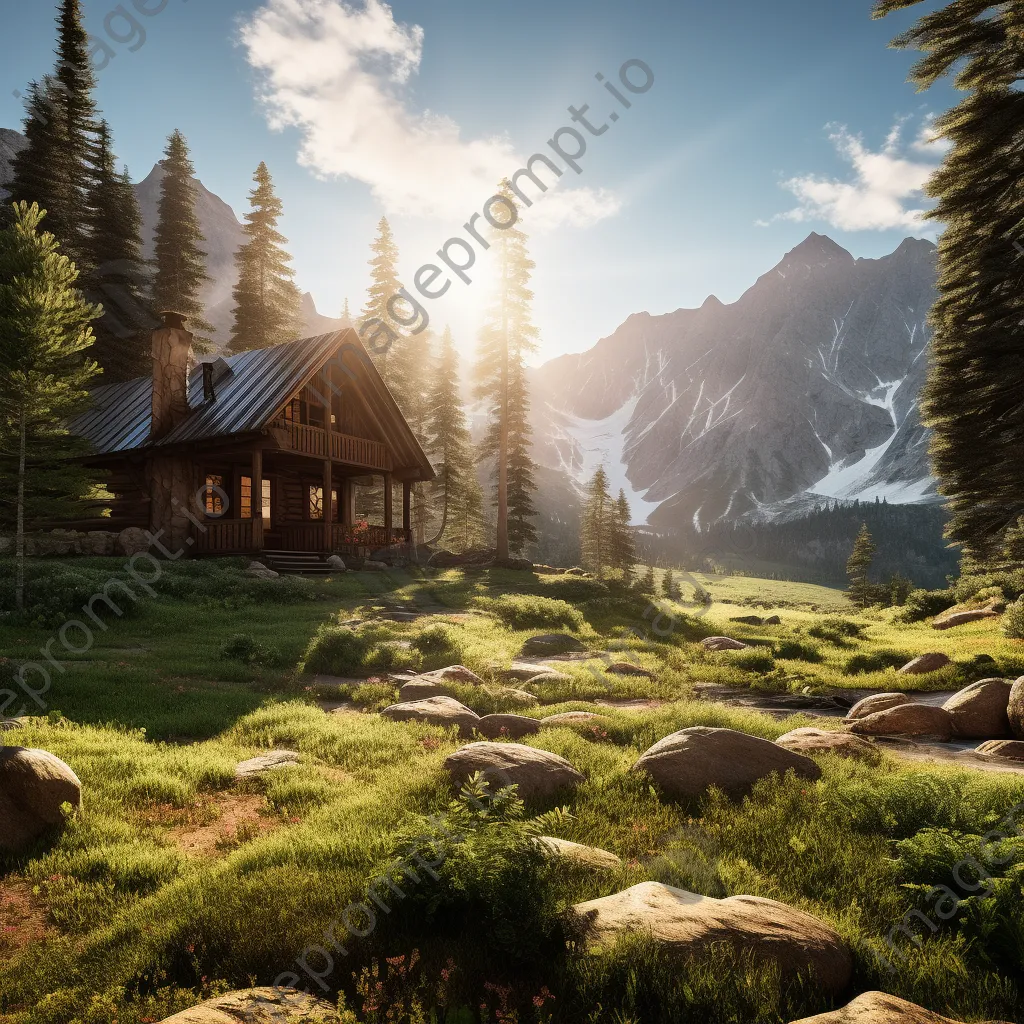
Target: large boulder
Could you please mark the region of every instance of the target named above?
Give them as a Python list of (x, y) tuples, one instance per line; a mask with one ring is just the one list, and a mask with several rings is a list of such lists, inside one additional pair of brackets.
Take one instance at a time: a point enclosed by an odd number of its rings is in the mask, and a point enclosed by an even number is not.
[(535, 841), (547, 857), (565, 861), (575, 865), (602, 870), (615, 870), (621, 867), (622, 861), (617, 855), (602, 849), (569, 841), (555, 837), (541, 836)]
[[(792, 1022), (790, 1024), (959, 1024), (955, 1020), (939, 1015), (893, 995), (877, 991), (871, 991), (862, 994), (841, 1009)], [(992, 1021), (988, 1024), (1008, 1024), (1004, 1022)]]
[(529, 638), (525, 641), (521, 650), (521, 657), (540, 657), (585, 651), (586, 647), (582, 642), (572, 635), (563, 633), (552, 633), (534, 636)]
[(877, 712), (851, 722), (849, 728), (854, 734), (885, 736), (903, 736), (917, 738), (931, 738), (947, 743), (953, 736), (953, 721), (948, 711), (943, 708), (917, 703), (908, 703)]
[(951, 715), (955, 734), (965, 738), (996, 739), (1009, 737), (1011, 733), (1008, 708), (1012, 685), (1007, 679), (991, 678), (975, 682), (962, 689), (947, 700), (942, 707)]
[(1024, 739), (1024, 677), (1020, 677), (1012, 685), (1007, 710), (1009, 724), (1013, 735), (1019, 739)]
[(863, 739), (847, 732), (831, 731), (806, 727), (793, 730), (776, 739), (777, 744), (791, 751), (805, 755), (820, 754), (836, 754), (841, 756), (870, 761), (878, 759), (879, 755), (874, 745)]
[(483, 685), (483, 679), (463, 665), (452, 665), (423, 674), (420, 678), (426, 680), (452, 682), (473, 685)]
[(916, 657), (899, 669), (900, 674), (916, 675), (925, 674), (937, 671), (949, 665), (952, 661), (946, 654), (939, 652), (929, 652)]
[(127, 556), (131, 556), (148, 551), (151, 546), (151, 541), (147, 530), (134, 527), (130, 527), (123, 530), (118, 534), (116, 544), (117, 553)]
[(394, 721), (412, 721), (447, 727), (456, 726), (462, 736), (469, 736), (478, 725), (480, 719), (474, 712), (453, 698), (443, 695), (407, 702), (399, 703), (385, 708), (380, 714)]
[(44, 750), (3, 745), (0, 749), (0, 849), (17, 854), (27, 849), (50, 828), (61, 824), (64, 820), (62, 805), (67, 804), (77, 811), (82, 804), (81, 783), (70, 767), (54, 755)]
[(575, 905), (572, 910), (591, 947), (609, 947), (623, 934), (646, 934), (665, 949), (678, 953), (682, 963), (708, 954), (717, 946), (726, 945), (760, 963), (777, 965), (783, 980), (813, 971), (814, 985), (829, 995), (841, 993), (850, 982), (853, 966), (851, 954), (839, 934), (818, 919), (798, 909), (773, 900), (750, 896), (735, 896), (724, 899), (714, 899), (655, 882), (644, 882), (618, 893)]
[(990, 618), (997, 618), (1000, 614), (991, 608), (955, 612), (933, 621), (933, 628), (937, 630), (944, 630)]
[(846, 714), (846, 721), (852, 721), (867, 717), (878, 712), (888, 710), (895, 707), (913, 703), (913, 699), (904, 693), (891, 692), (872, 694), (855, 703)]
[(443, 684), (430, 681), (420, 677), (400, 685), (399, 694), (400, 702), (409, 702), (441, 696), (449, 696), (448, 692)]
[(704, 650), (716, 652), (720, 651), (739, 650), (747, 649), (748, 645), (740, 641), (728, 637), (716, 636), (706, 638), (701, 641), (700, 645)]
[(482, 772), (490, 786), (495, 789), (517, 784), (519, 796), (525, 800), (546, 799), (563, 790), (574, 788), (585, 778), (566, 759), (556, 754), (517, 743), (503, 743), (483, 741), (469, 744), (456, 751), (446, 759), (445, 766), (456, 785), (460, 786), (475, 773)]
[(988, 741), (979, 745), (976, 749), (976, 753), (987, 756), (999, 757), (1017, 761), (1024, 761), (1024, 740), (997, 739)]
[(492, 714), (481, 717), (477, 727), (479, 732), (490, 739), (506, 738), (517, 739), (527, 735), (537, 734), (540, 730), (540, 723), (537, 719), (513, 714)]
[(637, 761), (630, 770), (646, 772), (664, 793), (670, 797), (693, 798), (702, 796), (713, 785), (736, 799), (748, 793), (756, 782), (774, 773), (782, 774), (791, 769), (802, 778), (815, 781), (822, 774), (818, 765), (808, 757), (788, 750), (770, 741), (733, 730), (707, 727), (692, 727), (669, 735), (653, 745)]
[(164, 1019), (160, 1024), (319, 1024), (337, 1021), (337, 1008), (331, 1004), (298, 990), (278, 988), (256, 988), (228, 993), (202, 1003)]

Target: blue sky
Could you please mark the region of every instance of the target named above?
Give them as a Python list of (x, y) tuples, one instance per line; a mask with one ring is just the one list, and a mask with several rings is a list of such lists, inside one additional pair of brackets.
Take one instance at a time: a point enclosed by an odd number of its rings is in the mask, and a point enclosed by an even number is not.
[[(544, 357), (588, 347), (635, 311), (658, 313), (700, 304), (710, 292), (730, 302), (812, 230), (827, 233), (859, 257), (891, 252), (904, 236), (935, 231), (918, 223), (919, 184), (941, 154), (925, 142), (928, 115), (950, 107), (957, 95), (946, 87), (921, 95), (904, 81), (914, 55), (886, 48), (889, 39), (937, 1), (878, 23), (870, 19), (871, 0), (738, 0), (611, 3), (598, 0), (495, 5), (459, 0), (381, 4), (379, 0), (137, 0), (119, 5), (110, 0), (85, 0), (86, 26), (105, 47), (97, 99), (113, 130), (117, 152), (137, 180), (148, 173), (172, 128), (186, 133), (200, 179), (242, 214), (256, 163), (266, 159), (278, 185), (300, 286), (312, 292), (322, 313), (337, 314), (346, 295), (358, 309), (367, 283), (368, 246), (382, 212), (392, 220), (408, 278), (483, 205), (492, 180), (512, 172), (569, 120), (567, 106), (590, 103), (595, 125), (618, 108), (622, 117), (600, 137), (590, 138), (579, 176), (568, 172), (525, 218), (537, 264), (535, 309)], [(53, 9), (45, 0), (5, 10), (6, 44), (0, 80), (0, 126), (19, 127), (23, 109), (13, 93), (52, 65)], [(483, 276), (430, 306), (435, 325), (450, 320), (467, 352), (487, 289)], [(628, 59), (644, 60), (656, 78), (626, 111), (594, 79), (598, 71), (614, 82)], [(146, 38), (122, 15), (127, 10)]]

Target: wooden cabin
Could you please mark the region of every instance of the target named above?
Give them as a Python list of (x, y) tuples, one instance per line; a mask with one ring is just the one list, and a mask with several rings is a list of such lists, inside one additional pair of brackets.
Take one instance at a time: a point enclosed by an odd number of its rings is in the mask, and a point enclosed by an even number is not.
[[(190, 335), (180, 315), (168, 313), (152, 338), (153, 376), (95, 388), (92, 407), (69, 426), (93, 445), (88, 463), (105, 471), (107, 488), (114, 496), (110, 515), (101, 528), (122, 530), (134, 526), (149, 529), (170, 552), (257, 555), (265, 551), (361, 553), (411, 540), (410, 503), (413, 483), (434, 479), (432, 467), (354, 330), (350, 329), (196, 364)], [(355, 487), (383, 484), (383, 526), (356, 521)], [(402, 524), (394, 523), (394, 491), (401, 484)]]

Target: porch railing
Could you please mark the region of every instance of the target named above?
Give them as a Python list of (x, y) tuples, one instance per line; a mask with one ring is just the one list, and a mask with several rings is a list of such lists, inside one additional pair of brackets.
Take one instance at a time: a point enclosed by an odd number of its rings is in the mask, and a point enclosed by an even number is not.
[(253, 519), (225, 520), (207, 519), (201, 526), (194, 529), (195, 548), (199, 553), (218, 552), (249, 552), (255, 549), (253, 538)]
[(329, 455), (333, 461), (366, 468), (387, 471), (393, 467), (387, 446), (379, 442), (303, 424), (277, 422), (274, 427), (283, 434), (282, 446), (299, 453), (325, 458)]

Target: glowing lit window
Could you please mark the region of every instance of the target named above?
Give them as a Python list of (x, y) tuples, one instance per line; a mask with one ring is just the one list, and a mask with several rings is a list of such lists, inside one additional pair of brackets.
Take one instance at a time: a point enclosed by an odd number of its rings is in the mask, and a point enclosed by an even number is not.
[(318, 520), (323, 518), (323, 488), (316, 486), (308, 486), (308, 518), (311, 520)]
[(244, 519), (252, 519), (252, 480), (250, 476), (243, 476), (240, 479), (240, 517)]
[(223, 488), (224, 480), (222, 475), (207, 474), (206, 478), (205, 497), (205, 510), (208, 515), (219, 516), (224, 513), (224, 492)]
[(269, 523), (271, 519), (271, 495), (272, 497), (271, 482), (269, 479), (264, 478), (262, 481), (262, 502), (262, 517), (265, 523)]

